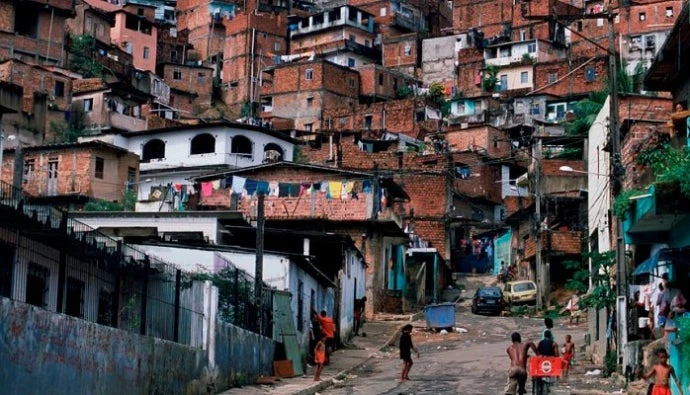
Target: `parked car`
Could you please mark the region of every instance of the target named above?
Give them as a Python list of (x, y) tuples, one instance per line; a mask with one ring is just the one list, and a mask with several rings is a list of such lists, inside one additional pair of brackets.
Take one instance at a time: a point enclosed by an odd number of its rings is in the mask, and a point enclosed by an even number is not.
[(471, 310), (473, 314), (485, 313), (500, 314), (503, 310), (505, 306), (504, 296), (500, 288), (496, 287), (482, 287), (477, 290), (472, 300)]
[(521, 281), (514, 281), (506, 283), (503, 290), (506, 300), (509, 304), (526, 303), (536, 303), (537, 289), (535, 282), (527, 280), (523, 280)]

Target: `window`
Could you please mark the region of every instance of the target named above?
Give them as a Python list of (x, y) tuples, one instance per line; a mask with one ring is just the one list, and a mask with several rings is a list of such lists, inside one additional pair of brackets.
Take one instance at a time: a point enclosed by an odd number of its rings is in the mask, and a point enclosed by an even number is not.
[(365, 40), (365, 44), (363, 44), (367, 47), (370, 47), (371, 45), (369, 40)]
[(383, 85), (384, 81), (384, 76), (383, 74), (379, 74), (378, 77), (378, 83), (381, 87)]
[(200, 134), (192, 138), (190, 146), (190, 154), (194, 155), (199, 154), (211, 153), (215, 152), (215, 137), (207, 133), (203, 133), (205, 134)]
[(83, 104), (83, 110), (86, 114), (86, 112), (91, 112), (93, 109), (93, 99), (91, 98), (87, 98), (89, 99), (84, 99)]
[(590, 66), (586, 68), (585, 73), (586, 81), (590, 82), (595, 80), (596, 76), (595, 69), (593, 66)]
[(508, 89), (508, 76), (505, 74), (500, 76), (500, 90), (503, 91)]
[(149, 141), (145, 143), (142, 149), (142, 157), (141, 161), (145, 163), (149, 162), (153, 159), (165, 159), (165, 144), (162, 140), (158, 139), (154, 139)]
[(143, 58), (145, 59), (149, 59), (150, 51), (149, 47), (144, 46), (143, 49)]
[(206, 77), (206, 73), (202, 72), (199, 72), (197, 76), (197, 80), (199, 84), (204, 84), (205, 82)]
[(31, 158), (29, 159), (25, 159), (24, 163), (23, 176), (23, 183), (25, 184), (29, 182), (33, 177), (35, 170), (35, 159)]
[(512, 52), (511, 49), (511, 47), (504, 47), (500, 49), (500, 53), (499, 56), (502, 57), (510, 57)]
[(340, 117), (339, 119), (339, 123), (341, 127), (345, 126), (347, 118), (345, 117)]
[(349, 41), (352, 42), (356, 42), (356, 38), (354, 34), (350, 34), (349, 37)]
[(49, 269), (41, 265), (34, 263), (30, 263), (29, 266), (27, 276), (26, 287), (25, 302), (40, 307), (46, 307), (47, 303), (47, 296), (50, 273)]
[(673, 7), (669, 6), (670, 7), (666, 7), (665, 14), (666, 18), (672, 18), (674, 16), (674, 12)]
[(558, 76), (557, 72), (553, 71), (548, 73), (547, 80), (548, 83), (553, 83), (557, 81), (558, 77)]
[(231, 153), (242, 154), (252, 154), (253, 150), (253, 145), (250, 139), (241, 135), (239, 135), (232, 138), (231, 145)]
[(134, 190), (134, 185), (135, 187), (136, 181), (137, 169), (133, 167), (128, 167), (127, 172), (127, 189), (131, 191), (132, 190)]
[(536, 43), (530, 43), (532, 44), (528, 44), (528, 52), (531, 53), (536, 53)]
[(274, 51), (280, 51), (281, 49), (281, 43), (279, 42), (275, 42), (273, 47), (274, 49)]
[(385, 7), (381, 7), (380, 10), (380, 16), (382, 16), (382, 17), (387, 15), (387, 8)]
[(64, 97), (64, 91), (65, 85), (63, 81), (55, 81), (54, 90), (54, 95), (56, 98), (59, 97)]
[(311, 107), (313, 104), (314, 98), (312, 97), (307, 97), (306, 101), (307, 105), (307, 106)]
[(144, 9), (142, 8), (138, 8), (137, 11), (137, 15), (140, 16), (144, 16)]
[(525, 29), (521, 29), (519, 33), (520, 41), (525, 41), (527, 36), (527, 33)]
[(304, 285), (302, 280), (298, 280), (297, 299), (297, 330), (301, 332), (304, 330), (304, 294), (303, 296), (304, 290)]
[(646, 19), (646, 13), (644, 12), (640, 12), (639, 15), (639, 20), (641, 21), (645, 21)]
[(365, 115), (364, 120), (364, 129), (369, 130), (370, 130), (372, 126), (373, 116), (371, 115)]
[(98, 179), (103, 179), (104, 177), (104, 158), (99, 157), (95, 157), (95, 172), (94, 177)]
[(170, 61), (173, 62), (177, 62), (178, 52), (176, 50), (172, 50), (171, 52)]
[(522, 73), (521, 71), (521, 84), (525, 84), (528, 83), (528, 73), (527, 71), (523, 71)]
[(347, 61), (347, 66), (350, 67), (355, 67), (356, 63), (355, 59), (353, 58), (348, 58)]
[(356, 88), (355, 87), (355, 82), (354, 78), (350, 78), (349, 81), (349, 87), (352, 89)]
[(410, 44), (406, 44), (404, 48), (404, 55), (406, 56), (410, 56), (411, 54), (411, 46)]
[(583, 24), (582, 21), (578, 21), (577, 24), (577, 30), (578, 32), (582, 32), (583, 28)]
[(19, 35), (35, 38), (37, 37), (39, 21), (39, 16), (40, 10), (29, 2), (16, 2), (14, 5), (14, 32)]
[(313, 69), (307, 69), (305, 72), (305, 79), (308, 80), (313, 80)]
[(66, 283), (65, 302), (65, 314), (80, 318), (84, 318), (84, 304), (85, 284), (83, 281), (70, 277), (69, 276)]
[(420, 122), (425, 121), (425, 111), (423, 110), (417, 110), (415, 114), (415, 120), (416, 122)]
[(181, 80), (182, 78), (182, 73), (180, 69), (174, 69), (173, 72), (173, 80)]
[(310, 132), (313, 130), (313, 123), (305, 123), (304, 128), (305, 131)]
[(283, 159), (284, 155), (284, 151), (282, 147), (280, 145), (273, 143), (269, 143), (264, 146), (264, 158), (267, 158), (269, 152), (271, 152), (276, 161), (284, 160)]
[(393, 90), (396, 91), (398, 90), (398, 80), (397, 78), (393, 78)]

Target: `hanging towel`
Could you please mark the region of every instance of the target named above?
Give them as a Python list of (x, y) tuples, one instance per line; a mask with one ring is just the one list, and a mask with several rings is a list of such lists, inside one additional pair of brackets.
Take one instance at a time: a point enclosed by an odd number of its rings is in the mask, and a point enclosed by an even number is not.
[(322, 184), (323, 183), (319, 182), (317, 183), (313, 183), (312, 186), (312, 192), (317, 192), (321, 190)]
[(300, 192), (301, 184), (299, 183), (290, 183), (289, 190), (289, 196), (292, 197), (296, 197), (300, 196)]
[(279, 196), (281, 197), (285, 197), (289, 196), (290, 184), (286, 183), (279, 183)]
[(320, 192), (324, 192), (324, 193), (328, 192), (328, 182), (326, 181), (322, 181), (321, 184)]
[(265, 181), (259, 181), (257, 184), (257, 193), (267, 195), (269, 194), (269, 183)]
[(244, 188), (246, 191), (248, 196), (252, 196), (256, 192), (258, 185), (258, 184), (257, 180), (251, 179), (247, 179), (245, 183), (245, 188)]
[(331, 198), (340, 198), (342, 193), (342, 182), (337, 181), (339, 182), (329, 182), (328, 185), (328, 192)]
[(207, 197), (212, 195), (213, 190), (213, 186), (211, 182), (202, 182), (201, 185), (201, 193), (203, 197)]
[(219, 180), (214, 180), (210, 183), (212, 183), (213, 190), (218, 190), (220, 187), (220, 180), (218, 179)]
[(340, 198), (342, 199), (340, 200), (346, 200), (349, 196), (348, 197), (347, 186), (348, 182), (342, 182), (341, 185), (342, 185)]
[(246, 180), (246, 178), (237, 176), (233, 176), (232, 179), (232, 189), (233, 193), (237, 194), (241, 194), (245, 186)]
[(352, 192), (354, 188), (355, 182), (351, 181), (349, 181), (345, 183), (345, 189), (348, 194), (352, 193)]
[(180, 184), (176, 184), (174, 185), (175, 191), (180, 192), (181, 192), (182, 188), (182, 185)]
[(370, 193), (371, 191), (371, 181), (367, 180), (364, 180), (362, 186), (362, 191), (365, 193)]
[(269, 195), (272, 196), (279, 196), (279, 183), (275, 181), (271, 181), (273, 182), (269, 182)]
[(311, 194), (312, 183), (301, 183), (299, 189), (299, 196), (301, 196), (306, 193), (307, 194)]

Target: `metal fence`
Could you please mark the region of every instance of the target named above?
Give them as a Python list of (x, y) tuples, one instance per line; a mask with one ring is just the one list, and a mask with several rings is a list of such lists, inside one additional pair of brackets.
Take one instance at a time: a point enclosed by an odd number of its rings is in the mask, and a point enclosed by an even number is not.
[(29, 204), (30, 198), (11, 185), (0, 181), (0, 295), (35, 305), (55, 312), (67, 314), (93, 322), (185, 344), (197, 346), (202, 344), (202, 331), (194, 329), (202, 327), (204, 318), (203, 305), (196, 297), (182, 296), (191, 292), (185, 284), (191, 284), (191, 276), (175, 267), (104, 234), (79, 221), (68, 217), (68, 213), (46, 205)]
[[(252, 276), (227, 261), (225, 268), (215, 275), (213, 282), (219, 289), (218, 315), (221, 320), (239, 327), (271, 338), (273, 325), (272, 318), (273, 299), (271, 290), (268, 285), (264, 282), (262, 303), (257, 305), (255, 295), (255, 280)], [(257, 318), (257, 309), (261, 310), (261, 323)]]

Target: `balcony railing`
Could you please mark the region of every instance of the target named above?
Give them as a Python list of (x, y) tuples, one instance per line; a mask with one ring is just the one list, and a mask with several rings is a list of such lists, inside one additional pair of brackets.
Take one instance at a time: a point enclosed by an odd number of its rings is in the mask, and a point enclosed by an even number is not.
[(413, 15), (412, 16), (408, 15), (399, 12), (395, 12), (394, 23), (397, 26), (408, 30), (414, 32), (420, 31), (422, 26), (421, 19), (417, 18)]

